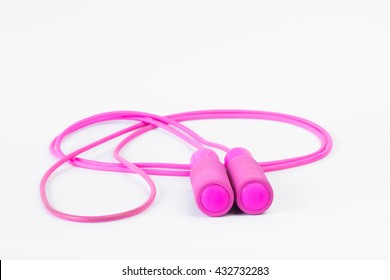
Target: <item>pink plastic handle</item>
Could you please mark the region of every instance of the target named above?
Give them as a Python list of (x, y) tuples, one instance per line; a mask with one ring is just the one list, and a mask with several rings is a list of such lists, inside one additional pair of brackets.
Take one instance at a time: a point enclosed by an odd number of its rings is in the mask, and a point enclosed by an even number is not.
[(249, 151), (243, 148), (235, 148), (228, 152), (225, 158), (225, 164), (227, 168), (229, 177), (234, 191), (236, 204), (244, 212), (248, 214), (260, 214), (266, 211), (272, 203), (273, 199), (273, 192), (270, 184), (261, 167), (253, 158)]
[(191, 159), (191, 168), (190, 177), (196, 203), (199, 209), (208, 216), (221, 216), (227, 213), (232, 207), (234, 200), (234, 194), (224, 166), (220, 161), (216, 153), (212, 150), (203, 148), (194, 153)]

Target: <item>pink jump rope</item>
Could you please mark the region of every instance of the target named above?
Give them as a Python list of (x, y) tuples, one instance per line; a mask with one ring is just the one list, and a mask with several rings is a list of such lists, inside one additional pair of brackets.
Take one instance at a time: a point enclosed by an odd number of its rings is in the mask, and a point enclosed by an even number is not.
[[(122, 111), (103, 113), (86, 118), (77, 122), (66, 129), (51, 142), (50, 149), (51, 153), (60, 159), (47, 170), (40, 183), (40, 194), (44, 205), (50, 213), (62, 219), (78, 222), (103, 222), (121, 219), (136, 215), (148, 208), (152, 203), (156, 195), (156, 186), (149, 175), (178, 176), (190, 176), (192, 186), (197, 206), (205, 214), (211, 216), (221, 216), (227, 213), (235, 202), (242, 211), (248, 214), (261, 214), (269, 208), (273, 200), (273, 192), (264, 172), (280, 170), (308, 164), (321, 159), (328, 155), (332, 146), (332, 140), (328, 132), (315, 123), (295, 116), (273, 112), (241, 110), (207, 110), (181, 113), (167, 116), (160, 116), (147, 113), (131, 111)], [(114, 214), (98, 216), (83, 216), (70, 214), (58, 211), (50, 203), (46, 194), (46, 183), (54, 171), (66, 162), (78, 167), (104, 171), (137, 173), (146, 181), (150, 189), (149, 197), (143, 204), (131, 210)], [(230, 149), (223, 145), (206, 140), (179, 122), (203, 119), (253, 119), (277, 121), (294, 125), (310, 131), (320, 140), (322, 146), (316, 151), (307, 155), (286, 159), (259, 163), (255, 161), (249, 151), (243, 148), (236, 148)], [(162, 128), (185, 141), (197, 149), (191, 158), (191, 164), (153, 163), (131, 163), (120, 155), (121, 150), (131, 141), (140, 135), (156, 128)], [(97, 123), (115, 120), (131, 120), (139, 122), (78, 149), (67, 155), (62, 152), (61, 145), (63, 139), (78, 130)], [(84, 159), (77, 156), (106, 142), (125, 134), (130, 134), (115, 147), (114, 156), (118, 163), (103, 162)], [(219, 149), (227, 153), (222, 164), (217, 155), (212, 149), (206, 147)]]

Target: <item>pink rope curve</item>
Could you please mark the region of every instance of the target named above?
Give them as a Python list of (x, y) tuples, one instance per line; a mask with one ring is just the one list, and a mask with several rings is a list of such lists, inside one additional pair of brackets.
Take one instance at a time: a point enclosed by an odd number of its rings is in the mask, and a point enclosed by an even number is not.
[[(45, 172), (40, 184), (40, 194), (44, 205), (51, 214), (63, 219), (78, 222), (103, 222), (121, 219), (136, 215), (148, 208), (154, 201), (156, 194), (156, 187), (149, 175), (176, 176), (189, 176), (190, 170), (189, 164), (158, 163), (131, 163), (120, 155), (120, 151), (131, 141), (145, 133), (156, 128), (162, 128), (198, 149), (207, 146), (229, 152), (229, 148), (221, 144), (208, 141), (181, 123), (186, 121), (216, 119), (251, 119), (275, 121), (289, 124), (300, 127), (312, 133), (319, 139), (321, 144), (318, 150), (309, 154), (292, 158), (259, 163), (265, 172), (275, 171), (305, 165), (321, 159), (328, 155), (332, 147), (332, 140), (328, 132), (318, 125), (300, 117), (279, 113), (263, 111), (239, 110), (207, 110), (201, 111), (186, 112), (167, 116), (160, 116), (148, 113), (132, 111), (118, 111), (99, 114), (81, 120), (68, 127), (54, 139), (50, 145), (50, 152), (60, 159)], [(66, 162), (68, 162), (77, 167), (103, 171), (136, 173), (144, 179), (150, 188), (149, 196), (143, 204), (131, 210), (114, 214), (95, 216), (84, 216), (69, 214), (56, 210), (49, 202), (46, 192), (46, 185), (52, 173)], [(131, 120), (139, 122), (111, 134), (78, 149), (67, 155), (62, 152), (61, 144), (64, 139), (73, 133), (88, 126), (98, 123), (111, 121), (116, 120)], [(81, 154), (115, 138), (129, 133), (116, 147), (114, 151), (114, 156), (118, 163), (96, 161), (77, 157)]]

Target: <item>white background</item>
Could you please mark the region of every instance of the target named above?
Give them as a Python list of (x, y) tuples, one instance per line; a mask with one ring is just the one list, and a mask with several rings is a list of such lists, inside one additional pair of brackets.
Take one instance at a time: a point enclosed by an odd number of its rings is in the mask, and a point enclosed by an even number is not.
[[(390, 26), (388, 1), (339, 1), (0, 1), (0, 258), (125, 259), (233, 259), (255, 258), (278, 259), (364, 259), (390, 258), (389, 124)], [(112, 110), (138, 110), (164, 115), (183, 111), (218, 108), (267, 110), (293, 114), (315, 121), (330, 131), (334, 141), (334, 149), (329, 157), (315, 164), (268, 174), (275, 193), (275, 202), (266, 215), (254, 216), (233, 214), (220, 218), (207, 218), (196, 209), (188, 178), (153, 177), (159, 190), (156, 201), (147, 211), (135, 217), (115, 222), (98, 224), (82, 224), (63, 221), (48, 214), (40, 202), (38, 187), (41, 176), (55, 160), (48, 150), (49, 142), (68, 125), (89, 115)], [(81, 214), (100, 214), (130, 209), (146, 198), (147, 192), (142, 182), (133, 175), (95, 172), (67, 167), (55, 175), (49, 183), (49, 196), (54, 205), (64, 211)], [(246, 146), (259, 161), (284, 158), (311, 152), (319, 145), (310, 134), (297, 128), (265, 122), (241, 121), (213, 121), (187, 123), (206, 138), (232, 146)], [(154, 131), (129, 145), (124, 155), (131, 161), (155, 161), (188, 162), (193, 150), (164, 132)], [(68, 152), (126, 124), (96, 126), (76, 135), (64, 144), (64, 150)], [(111, 160), (112, 143), (84, 156), (104, 160)]]

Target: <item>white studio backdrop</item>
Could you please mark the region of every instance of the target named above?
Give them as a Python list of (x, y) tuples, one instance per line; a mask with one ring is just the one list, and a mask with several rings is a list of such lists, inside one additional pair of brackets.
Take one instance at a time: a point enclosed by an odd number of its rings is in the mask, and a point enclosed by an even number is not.
[[(373, 259), (390, 257), (390, 226), (389, 119), (390, 31), (389, 4), (385, 1), (340, 1), (323, 2), (303, 1), (113, 1), (0, 1), (0, 114), (1, 120), (0, 159), (0, 258), (19, 259), (116, 259), (213, 259)], [(196, 208), (188, 178), (154, 177), (158, 192), (155, 204), (141, 215), (117, 222), (98, 224), (81, 224), (62, 221), (48, 214), (40, 202), (38, 187), (41, 176), (55, 161), (48, 151), (49, 142), (68, 125), (89, 115), (112, 110), (139, 110), (164, 115), (183, 111), (230, 108), (274, 111), (297, 115), (319, 123), (330, 132), (334, 140), (334, 149), (329, 157), (314, 164), (267, 174), (275, 192), (274, 204), (265, 215), (253, 216), (235, 214), (216, 219), (203, 216)], [(57, 208), (75, 213), (96, 214), (131, 208), (147, 196), (142, 181), (132, 175), (104, 173), (77, 169), (66, 166), (49, 182), (49, 195)], [(248, 121), (212, 121), (187, 123), (205, 138), (232, 146), (246, 146), (259, 161), (285, 158), (313, 151), (318, 145), (314, 137), (302, 130), (282, 124)], [(163, 131), (152, 131), (128, 146), (124, 154), (132, 161), (188, 162), (193, 150)], [(126, 124), (121, 122), (96, 126), (77, 134), (64, 143), (64, 150), (68, 152)], [(111, 153), (113, 142), (83, 156), (111, 161)]]

